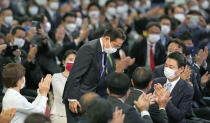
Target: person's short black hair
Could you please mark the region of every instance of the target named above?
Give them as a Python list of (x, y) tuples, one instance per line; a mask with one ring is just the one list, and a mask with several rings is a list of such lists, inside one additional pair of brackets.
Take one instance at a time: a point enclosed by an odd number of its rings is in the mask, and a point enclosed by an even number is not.
[(5, 35), (4, 34), (0, 32), (0, 39), (3, 39), (5, 42)]
[(111, 94), (116, 94), (122, 96), (124, 96), (127, 92), (129, 88), (130, 84), (130, 82), (129, 78), (126, 74), (122, 73), (112, 72), (114, 73), (111, 73), (107, 80), (108, 84), (108, 86), (107, 86), (110, 91)]
[(51, 122), (50, 118), (42, 114), (36, 113), (32, 113), (34, 114), (30, 114), (25, 120), (24, 123), (51, 123)]
[(165, 4), (164, 9), (164, 14), (167, 15), (169, 14), (168, 11), (169, 10), (173, 11), (172, 10), (174, 2), (169, 2)]
[(63, 23), (65, 21), (67, 17), (72, 17), (76, 18), (77, 17), (75, 12), (70, 12), (66, 13), (62, 18)]
[(109, 28), (111, 29), (107, 29), (104, 33), (103, 36), (109, 36), (110, 37), (110, 41), (114, 41), (118, 38), (123, 39), (121, 40), (126, 40), (126, 36), (124, 32), (121, 28)]
[(168, 51), (168, 47), (171, 43), (175, 43), (179, 45), (179, 47), (181, 47), (184, 52), (185, 47), (184, 43), (179, 39), (177, 38), (173, 38), (175, 39), (171, 39), (168, 43), (166, 47), (166, 51)]
[(172, 7), (172, 13), (176, 12), (175, 11), (175, 8), (178, 8), (176, 7), (181, 8), (184, 10), (186, 9), (181, 5), (178, 5), (174, 7)]
[(12, 11), (10, 8), (4, 8), (0, 10), (0, 15), (2, 15), (5, 11), (9, 10)]
[(171, 19), (171, 30), (175, 31), (177, 28), (181, 23), (180, 21), (173, 17)]
[(186, 31), (182, 32), (180, 35), (179, 34), (177, 38), (178, 38), (183, 41), (186, 40), (193, 40), (192, 34), (190, 33), (191, 32)]
[(20, 26), (14, 26), (16, 27), (12, 28), (11, 33), (13, 35), (15, 35), (17, 31), (17, 30), (21, 30), (25, 32), (27, 31), (22, 27)]
[(161, 28), (161, 27), (159, 23), (157, 22), (149, 22), (146, 26), (146, 30), (148, 31), (151, 27), (155, 26), (159, 28), (160, 30)]
[(194, 10), (190, 10), (187, 14), (188, 15), (195, 15), (202, 16), (202, 14), (198, 11)]
[(164, 15), (159, 18), (159, 22), (164, 19), (166, 19), (170, 21), (171, 23), (171, 18), (169, 16), (165, 15)]
[(67, 57), (71, 54), (75, 54), (76, 55), (77, 54), (76, 50), (67, 50), (64, 54), (64, 55), (62, 59), (63, 60), (65, 61)]
[(96, 6), (100, 11), (100, 7), (98, 3), (94, 2), (93, 2), (89, 4), (87, 9), (89, 12), (89, 10), (92, 6)]
[(177, 52), (173, 52), (168, 55), (167, 58), (168, 60), (168, 58), (173, 59), (177, 62), (178, 66), (178, 68), (185, 67), (186, 65), (186, 61), (184, 55), (176, 51)]
[(114, 2), (112, 3), (116, 3), (116, 0), (108, 0), (105, 4), (106, 8), (110, 3)]
[(87, 108), (87, 113), (86, 111), (85, 116), (89, 122), (90, 123), (107, 123), (112, 120), (113, 108), (110, 102), (109, 101), (99, 97), (96, 97), (96, 98), (92, 100)]
[(152, 71), (150, 67), (137, 67), (134, 71), (132, 75), (132, 79), (134, 84), (134, 87), (138, 89), (144, 89), (148, 87), (149, 83), (153, 78), (153, 76)]

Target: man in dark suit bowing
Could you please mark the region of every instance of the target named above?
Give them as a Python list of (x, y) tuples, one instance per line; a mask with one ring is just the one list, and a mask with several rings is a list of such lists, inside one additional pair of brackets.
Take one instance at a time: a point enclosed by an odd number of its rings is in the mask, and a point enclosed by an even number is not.
[[(180, 76), (183, 71), (186, 64), (185, 58), (184, 57), (181, 53), (177, 52), (172, 52), (174, 53), (170, 53), (167, 57), (164, 68), (164, 73), (166, 77), (158, 78), (154, 80), (150, 91), (148, 92), (154, 92), (154, 84), (160, 83), (163, 87), (164, 83), (166, 86), (166, 90), (170, 92), (171, 92), (171, 99), (168, 103), (166, 107), (166, 111), (168, 116), (169, 123), (182, 123), (186, 122), (185, 119), (191, 117), (192, 115), (192, 100), (194, 91), (192, 86), (180, 78)], [(157, 120), (157, 115), (152, 113), (152, 111), (150, 111), (150, 113), (153, 119)], [(152, 106), (155, 107), (156, 103)]]
[(74, 123), (76, 115), (78, 112), (77, 108), (81, 108), (81, 107), (78, 100), (79, 100), (82, 95), (88, 92), (96, 92), (101, 96), (106, 96), (106, 85), (105, 80), (106, 74), (105, 69), (106, 71), (106, 54), (111, 54), (117, 51), (117, 49), (121, 47), (126, 37), (122, 29), (116, 28), (111, 28), (104, 32), (103, 37), (100, 38), (89, 42), (83, 45), (78, 51), (77, 56), (66, 83), (63, 94), (63, 101), (66, 107), (66, 110), (68, 123)]

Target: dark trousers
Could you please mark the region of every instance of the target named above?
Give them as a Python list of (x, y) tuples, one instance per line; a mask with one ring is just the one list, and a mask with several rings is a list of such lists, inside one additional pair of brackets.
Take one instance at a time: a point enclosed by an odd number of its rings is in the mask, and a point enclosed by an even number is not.
[(79, 114), (75, 114), (70, 111), (68, 102), (65, 103), (66, 115), (67, 119), (67, 123), (77, 123), (78, 122), (81, 115)]
[(199, 108), (193, 108), (193, 110), (197, 117), (208, 120), (210, 120), (210, 108), (208, 107), (203, 107)]

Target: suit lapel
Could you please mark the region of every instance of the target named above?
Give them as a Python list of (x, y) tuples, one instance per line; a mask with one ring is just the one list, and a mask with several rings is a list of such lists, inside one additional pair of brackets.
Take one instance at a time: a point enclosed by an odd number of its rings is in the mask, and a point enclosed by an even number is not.
[(183, 84), (184, 84), (182, 80), (180, 79), (177, 83), (173, 89), (171, 93), (172, 99), (173, 99), (177, 96), (179, 95), (182, 90), (182, 88)]
[(96, 44), (97, 50), (96, 55), (97, 63), (98, 73), (100, 74), (102, 70), (102, 60), (101, 62), (102, 58), (102, 48), (100, 42), (99, 38), (98, 40), (97, 38)]

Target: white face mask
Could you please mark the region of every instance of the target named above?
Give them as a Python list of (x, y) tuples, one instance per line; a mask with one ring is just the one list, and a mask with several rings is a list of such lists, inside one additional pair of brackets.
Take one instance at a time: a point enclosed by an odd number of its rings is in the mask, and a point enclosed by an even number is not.
[(106, 0), (99, 0), (98, 3), (100, 6), (105, 6), (105, 3), (108, 1)]
[(29, 13), (32, 15), (36, 15), (38, 13), (39, 9), (37, 6), (33, 6), (29, 8)]
[(160, 40), (160, 35), (158, 34), (150, 34), (149, 33), (148, 38), (147, 40), (150, 41), (148, 42), (152, 44), (155, 43)]
[(70, 32), (74, 32), (77, 26), (75, 25), (77, 24), (71, 23), (70, 23), (66, 25), (66, 29)]
[(41, 6), (45, 6), (47, 1), (48, 0), (35, 0), (37, 4)]
[(22, 48), (24, 46), (25, 42), (25, 40), (21, 38), (14, 38), (14, 45), (17, 45), (19, 47), (17, 48)]
[(134, 4), (134, 8), (137, 9), (139, 9), (140, 5), (140, 1), (138, 0), (136, 0)]
[(112, 16), (116, 16), (117, 12), (116, 14), (116, 9), (114, 7), (110, 7), (107, 9), (107, 13)]
[(50, 8), (55, 11), (59, 8), (59, 3), (57, 2), (51, 2), (50, 4)]
[(48, 33), (51, 29), (51, 23), (49, 22), (47, 22), (45, 26), (45, 32), (47, 32)]
[(4, 20), (5, 23), (9, 25), (11, 25), (13, 21), (13, 16), (6, 16)]
[(23, 89), (25, 87), (25, 76), (24, 79), (24, 83), (22, 85), (21, 83), (21, 88), (19, 89)]
[(203, 9), (207, 9), (209, 6), (209, 2), (208, 1), (204, 1), (201, 5), (201, 6)]
[(90, 11), (88, 15), (90, 16), (88, 17), (93, 17), (97, 19), (98, 17), (99, 19), (100, 12), (97, 10), (93, 10), (95, 11)]
[(174, 70), (169, 68), (170, 67), (164, 67), (164, 75), (165, 75), (167, 79), (174, 79), (176, 77), (175, 72)]
[(164, 35), (168, 35), (168, 34), (170, 31), (170, 26), (166, 25), (161, 25), (161, 33)]
[(82, 18), (77, 17), (76, 20), (76, 25), (79, 27), (81, 27), (83, 20), (82, 22)]
[(200, 9), (198, 5), (195, 5), (191, 7), (190, 10), (200, 11), (198, 10)]
[(124, 6), (118, 6), (116, 10), (118, 14), (123, 14), (127, 13), (128, 9), (128, 6), (126, 5), (122, 5)]
[(111, 54), (116, 52), (117, 50), (117, 49), (112, 47), (109, 39), (109, 43), (110, 47), (108, 48), (107, 49), (105, 44), (104, 50), (107, 54)]
[(174, 17), (181, 22), (183, 22), (185, 18), (185, 15), (183, 14), (175, 14)]

